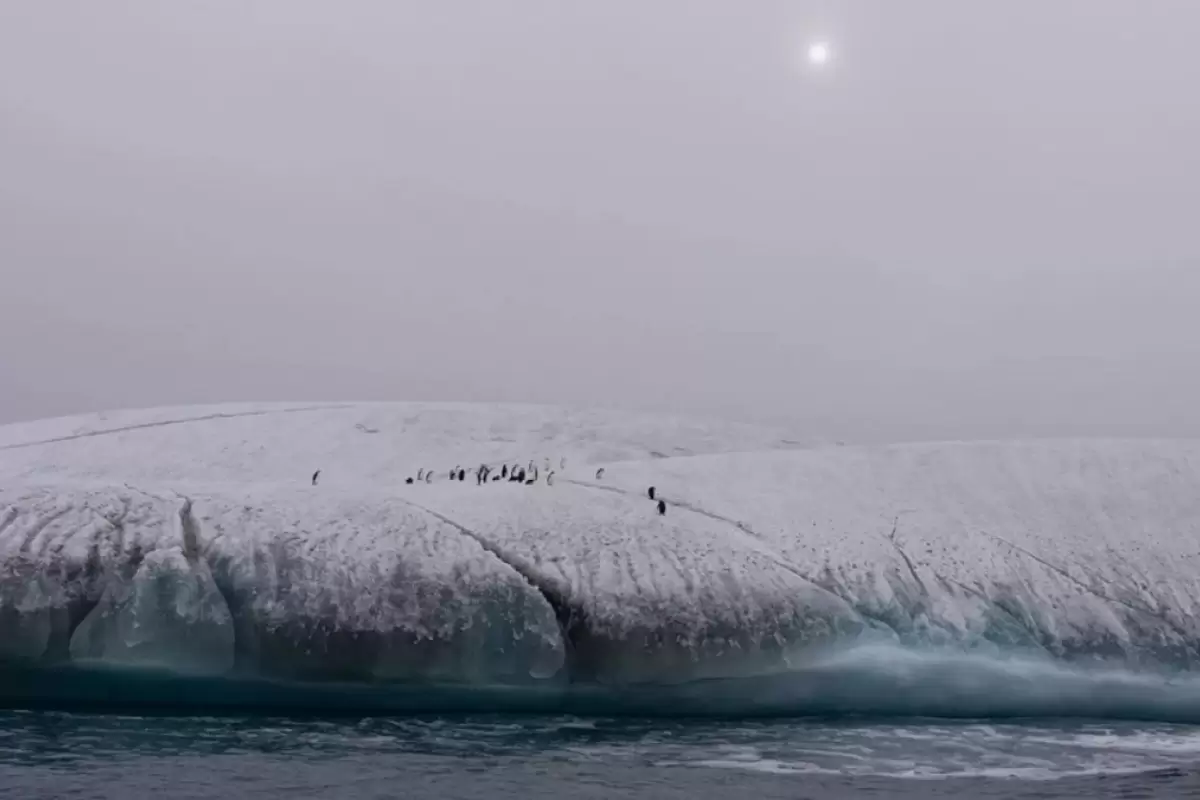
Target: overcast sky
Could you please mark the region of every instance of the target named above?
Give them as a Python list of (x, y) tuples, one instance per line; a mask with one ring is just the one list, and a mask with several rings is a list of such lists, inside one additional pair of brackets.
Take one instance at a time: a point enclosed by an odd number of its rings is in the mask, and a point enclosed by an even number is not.
[[(1054, 0), (1050, 2), (719, 0), (475, 1), (325, 0), (0, 2), (0, 421), (115, 407), (235, 400), (436, 399), (570, 403), (791, 420), (820, 436), (850, 439), (1095, 433), (1200, 434), (1200, 9), (1196, 0)], [(820, 70), (804, 58), (812, 41), (828, 40), (833, 58)]]

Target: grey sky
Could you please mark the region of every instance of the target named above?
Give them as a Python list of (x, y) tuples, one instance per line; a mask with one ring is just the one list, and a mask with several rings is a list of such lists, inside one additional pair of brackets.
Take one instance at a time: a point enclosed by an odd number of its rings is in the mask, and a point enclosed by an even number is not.
[[(847, 438), (1082, 433), (1200, 434), (1200, 106), (1198, 102), (1200, 5), (1191, 0), (1056, 0), (1052, 2), (683, 0), (457, 2), (281, 0), (111, 1), (0, 3), (0, 421), (109, 407), (253, 399), (452, 399), (584, 403), (796, 420), (818, 434)], [(814, 73), (801, 58), (812, 37), (828, 37), (836, 55), (828, 70)]]

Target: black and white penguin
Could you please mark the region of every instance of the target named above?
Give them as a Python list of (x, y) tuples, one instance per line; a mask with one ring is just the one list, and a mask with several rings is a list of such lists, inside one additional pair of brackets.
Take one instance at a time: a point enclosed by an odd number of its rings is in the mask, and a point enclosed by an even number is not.
[(665, 501), (659, 500), (657, 504), (657, 510), (660, 515), (665, 515), (667, 507)]
[(311, 485), (316, 486), (318, 482), (318, 479), (321, 473), (320, 468), (313, 473), (311, 480)]
[(461, 482), (465, 480), (465, 474), (466, 474), (464, 469), (460, 467), (457, 474), (457, 480)]
[(424, 478), (424, 468), (419, 468), (416, 478), (417, 481), (422, 481)]
[(654, 486), (650, 486), (647, 492), (649, 499), (654, 500), (656, 495), (656, 490)]
[(503, 464), (501, 472), (501, 478), (508, 478), (508, 464)]
[(606, 470), (602, 467), (597, 470), (595, 476), (596, 480), (601, 480)]
[(554, 486), (554, 476), (555, 472), (552, 470), (547, 473), (546, 482), (548, 486)]
[(432, 470), (428, 470), (425, 474), (425, 480), (424, 478), (426, 484), (432, 484), (433, 474)]
[(407, 478), (406, 477), (405, 482), (406, 484), (411, 485), (414, 483), (414, 479), (411, 476)]

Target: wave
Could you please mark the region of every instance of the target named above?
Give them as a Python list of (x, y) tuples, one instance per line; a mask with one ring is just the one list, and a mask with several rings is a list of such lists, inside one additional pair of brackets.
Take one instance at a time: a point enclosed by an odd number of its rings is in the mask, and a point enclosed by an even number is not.
[(0, 667), (0, 706), (18, 708), (220, 714), (353, 715), (494, 713), (675, 718), (863, 718), (914, 717), (953, 719), (1099, 719), (1200, 724), (1200, 677), (1181, 673), (1143, 673), (1109, 665), (1072, 666), (1043, 659), (918, 650), (884, 644), (849, 647), (786, 672), (668, 684), (615, 687), (590, 684), (547, 686), (468, 685), (418, 681), (372, 683), (285, 681), (233, 675), (213, 676), (182, 675), (163, 670), (98, 665), (46, 667), (7, 665)]

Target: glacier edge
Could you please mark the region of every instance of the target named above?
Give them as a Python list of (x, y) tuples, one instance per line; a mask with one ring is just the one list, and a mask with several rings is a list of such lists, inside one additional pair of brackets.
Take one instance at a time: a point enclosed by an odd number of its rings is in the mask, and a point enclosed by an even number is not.
[[(109, 433), (84, 425), (44, 429), (43, 438), (0, 453), (0, 663), (56, 667), (72, 664), (157, 669), (180, 675), (362, 684), (427, 682), (482, 686), (675, 685), (796, 673), (848, 647), (896, 646), (1187, 674), (1200, 658), (1196, 603), (1200, 595), (1200, 445), (1192, 441), (1075, 441), (934, 443), (872, 448), (795, 448), (771, 431), (662, 424), (686, 455), (670, 457), (650, 422), (572, 413), (429, 405), (346, 405), (171, 416), (156, 411), (143, 426), (132, 411)], [(554, 486), (473, 485), (444, 478), (451, 464), (474, 464), (473, 452), (492, 463), (550, 463), (560, 475)], [(433, 484), (403, 484), (418, 467), (439, 470)], [(669, 503), (661, 518), (644, 494), (652, 484)], [(323, 467), (318, 486), (298, 464)]]

